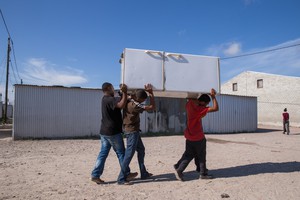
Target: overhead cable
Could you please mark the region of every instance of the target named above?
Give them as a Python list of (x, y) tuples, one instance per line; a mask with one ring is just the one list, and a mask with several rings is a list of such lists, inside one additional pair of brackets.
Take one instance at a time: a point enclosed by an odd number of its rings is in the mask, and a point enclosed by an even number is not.
[(11, 37), (9, 31), (5, 20), (1, 9), (0, 10), (1, 16), (5, 26), (7, 32), (9, 37)]
[(245, 54), (240, 55), (236, 56), (228, 57), (220, 58), (220, 60), (232, 59), (241, 57), (250, 56), (258, 54), (262, 54), (263, 53), (275, 51), (283, 49), (290, 48), (298, 46), (300, 46), (300, 42), (299, 44), (296, 44), (282, 47), (271, 49), (262, 51), (256, 52)]

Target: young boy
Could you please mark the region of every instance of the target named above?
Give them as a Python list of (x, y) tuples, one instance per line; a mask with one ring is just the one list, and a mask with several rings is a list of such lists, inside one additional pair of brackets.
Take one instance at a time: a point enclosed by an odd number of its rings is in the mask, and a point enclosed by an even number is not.
[(207, 107), (210, 101), (210, 97), (206, 94), (202, 94), (198, 99), (189, 99), (186, 105), (187, 119), (187, 127), (184, 132), (186, 140), (186, 144), (185, 151), (180, 160), (174, 165), (176, 178), (179, 180), (184, 181), (183, 172), (186, 168), (191, 160), (195, 158), (195, 162), (196, 161), (200, 163), (196, 165), (200, 167), (200, 179), (211, 179), (213, 176), (208, 175), (206, 165), (206, 140), (205, 136), (203, 132), (202, 121), (201, 119), (209, 112), (215, 112), (219, 110), (218, 103), (216, 99), (216, 92), (213, 88), (210, 95), (213, 102), (213, 107)]
[[(127, 86), (123, 84), (120, 88), (124, 95), (120, 98), (114, 97), (114, 93), (115, 93), (113, 85), (110, 83), (106, 82), (102, 84), (102, 89), (104, 94), (101, 105), (102, 109), (102, 119), (100, 132), (101, 144), (101, 150), (97, 158), (95, 166), (91, 174), (91, 181), (92, 181), (98, 184), (102, 184), (105, 182), (99, 177), (103, 174), (105, 162), (111, 148), (112, 147), (117, 155), (120, 165), (122, 164), (125, 152), (124, 142), (121, 134), (122, 132), (122, 120), (121, 109), (126, 105), (127, 99)], [(138, 173), (129, 173), (130, 169), (127, 169), (129, 178), (134, 178)]]
[[(144, 166), (145, 149), (144, 145), (141, 139), (140, 132), (140, 113), (146, 111), (155, 110), (155, 102), (151, 84), (145, 85), (145, 90), (141, 89), (135, 91), (135, 92), (127, 102), (126, 106), (123, 110), (123, 122), (124, 130), (127, 140), (127, 145), (124, 158), (121, 169), (118, 179), (118, 184), (129, 184), (126, 182), (128, 171), (129, 165), (134, 155), (135, 151), (137, 151), (137, 154), (140, 171), (141, 179), (146, 179), (153, 175), (147, 171), (145, 165)], [(148, 96), (146, 92), (148, 92), (150, 97), (150, 105), (142, 105), (141, 103), (145, 101)]]

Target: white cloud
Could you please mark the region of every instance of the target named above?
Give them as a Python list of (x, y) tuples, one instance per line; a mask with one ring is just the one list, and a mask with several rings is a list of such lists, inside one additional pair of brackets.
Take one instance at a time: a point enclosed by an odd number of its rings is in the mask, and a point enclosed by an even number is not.
[[(293, 47), (287, 48), (249, 56), (243, 56), (243, 57), (221, 60), (220, 64), (221, 74), (221, 78), (223, 82), (237, 75), (242, 72), (247, 71), (256, 71), (260, 72), (277, 74), (281, 75), (294, 76), (300, 77), (300, 46), (295, 46)], [(251, 50), (243, 52), (243, 55), (250, 54), (257, 52), (266, 51), (279, 48), (293, 45), (300, 44), (300, 38), (290, 41), (285, 42), (281, 44), (260, 49)]]
[(242, 52), (242, 44), (234, 41), (234, 42), (223, 43), (223, 44), (218, 45), (214, 45), (210, 47), (207, 51), (208, 51), (208, 54), (216, 56), (221, 56), (222, 58), (223, 54), (225, 56), (233, 56), (238, 54)]
[[(83, 71), (68, 67), (59, 66), (48, 61), (42, 58), (31, 58), (25, 63), (23, 72), (19, 74), (22, 78), (24, 84), (43, 85), (54, 85), (73, 86), (71, 85), (77, 86), (80, 84), (86, 83), (87, 81), (83, 74)], [(14, 104), (14, 90), (13, 83), (9, 82), (8, 91), (8, 95), (9, 103)], [(2, 101), (5, 102), (5, 80), (1, 79), (2, 81), (0, 85), (0, 91), (2, 91)], [(1, 77), (5, 79), (5, 76)]]
[(47, 85), (62, 85), (66, 86), (80, 84), (85, 83), (88, 81), (87, 80), (84, 76), (82, 71), (74, 69), (75, 68), (59, 66), (48, 61), (42, 58), (31, 58), (26, 62), (24, 72), (21, 76), (23, 77), (24, 84)]
[(236, 42), (232, 42), (234, 43), (229, 44), (227, 48), (223, 51), (226, 56), (232, 56), (236, 55), (241, 52), (241, 44)]

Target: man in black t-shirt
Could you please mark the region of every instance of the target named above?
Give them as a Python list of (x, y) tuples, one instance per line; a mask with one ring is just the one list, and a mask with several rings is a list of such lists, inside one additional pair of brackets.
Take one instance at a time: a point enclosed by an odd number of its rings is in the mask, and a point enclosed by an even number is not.
[[(105, 183), (100, 177), (103, 173), (105, 162), (111, 148), (112, 146), (116, 153), (121, 167), (124, 157), (125, 150), (124, 143), (122, 135), (122, 120), (121, 109), (126, 105), (127, 99), (127, 86), (123, 84), (120, 88), (123, 93), (122, 98), (114, 97), (114, 88), (111, 83), (106, 82), (102, 84), (102, 88), (104, 95), (102, 99), (102, 117), (100, 133), (101, 143), (101, 150), (97, 158), (95, 166), (91, 174), (91, 180), (99, 184)], [(137, 173), (129, 173), (127, 181), (137, 176)]]

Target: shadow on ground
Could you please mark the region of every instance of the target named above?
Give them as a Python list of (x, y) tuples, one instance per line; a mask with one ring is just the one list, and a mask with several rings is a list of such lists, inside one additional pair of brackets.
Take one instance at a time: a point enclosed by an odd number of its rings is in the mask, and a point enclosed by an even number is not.
[(258, 129), (254, 132), (259, 133), (267, 133), (271, 132), (282, 131), (282, 129), (276, 128), (271, 129), (267, 128), (256, 128)]
[[(226, 168), (211, 170), (209, 170), (209, 174), (213, 175), (214, 179), (223, 178), (243, 177), (253, 175), (263, 174), (270, 173), (286, 173), (299, 172), (300, 170), (300, 162), (294, 162), (272, 163), (272, 162), (252, 164), (240, 166)], [(135, 183), (159, 182), (178, 181), (175, 176), (174, 173), (169, 173), (165, 174), (155, 175), (154, 176), (146, 180), (141, 180), (137, 179), (132, 182)], [(199, 173), (195, 171), (188, 171), (183, 173), (184, 175), (184, 180), (186, 181), (190, 181), (199, 179)]]
[(272, 162), (264, 163), (251, 164), (247, 165), (233, 167), (225, 168), (220, 169), (210, 170), (210, 172), (214, 177), (219, 178), (244, 177), (243, 176), (255, 175), (269, 173), (284, 173), (299, 172), (300, 170), (300, 162), (293, 162), (273, 163)]

